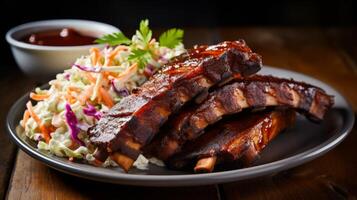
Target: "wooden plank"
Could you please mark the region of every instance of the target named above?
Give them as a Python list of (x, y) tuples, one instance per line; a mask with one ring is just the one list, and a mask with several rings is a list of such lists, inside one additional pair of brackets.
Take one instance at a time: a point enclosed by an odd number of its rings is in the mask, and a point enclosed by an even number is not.
[(218, 198), (215, 186), (191, 187), (175, 187), (169, 188), (141, 187), (127, 186), (103, 183), (79, 178), (64, 174), (48, 167), (30, 157), (20, 150), (16, 162), (16, 169), (14, 172), (11, 183), (9, 187), (8, 199), (24, 199), (28, 200), (35, 199), (55, 199), (59, 200), (64, 199), (74, 199), (78, 200), (87, 199), (145, 199), (150, 197), (157, 199), (191, 199), (195, 197), (200, 197), (208, 200)]
[[(258, 52), (263, 55), (263, 62), (266, 64), (280, 67), (304, 73), (317, 78), (330, 84), (342, 93), (352, 104), (355, 111), (357, 110), (357, 97), (355, 85), (357, 87), (357, 77), (348, 62), (346, 62), (346, 56), (354, 62), (356, 61), (349, 56), (351, 52), (345, 54), (345, 50), (341, 48), (340, 41), (335, 40), (334, 35), (337, 35), (334, 30), (330, 30), (331, 34), (327, 35), (325, 30), (315, 28), (299, 29), (273, 28), (265, 29), (238, 29), (222, 30), (223, 39), (231, 39), (237, 35), (246, 39), (250, 45)], [(357, 141), (357, 130), (355, 126), (353, 131), (347, 139), (335, 149), (323, 156), (309, 163), (296, 168), (266, 177), (245, 181), (227, 184), (222, 186), (224, 192), (227, 199), (341, 199), (356, 198), (357, 192), (356, 176), (357, 158), (351, 154)]]
[(8, 183), (12, 169), (14, 158), (15, 160), (15, 146), (10, 140), (6, 132), (5, 122), (8, 110), (13, 103), (27, 90), (33, 85), (31, 81), (25, 77), (17, 70), (13, 70), (9, 71), (1, 70), (0, 73), (0, 91), (1, 97), (0, 110), (3, 112), (0, 112), (0, 124), (2, 133), (0, 135), (0, 145), (1, 149), (0, 154), (0, 190), (0, 199), (4, 199), (6, 192)]
[(325, 33), (329, 39), (330, 39), (332, 44), (337, 50), (337, 51), (340, 55), (345, 61), (346, 65), (349, 66), (352, 71), (356, 74), (357, 74), (357, 41), (355, 38), (357, 32), (357, 28), (355, 27), (351, 27), (342, 29), (331, 28), (327, 29)]

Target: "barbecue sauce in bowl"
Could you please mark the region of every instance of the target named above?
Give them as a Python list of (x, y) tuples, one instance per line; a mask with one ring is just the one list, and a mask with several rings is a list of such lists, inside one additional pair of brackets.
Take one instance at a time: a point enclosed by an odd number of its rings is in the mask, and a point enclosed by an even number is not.
[(95, 37), (84, 35), (74, 29), (68, 28), (64, 28), (62, 29), (56, 29), (46, 30), (29, 34), (20, 39), (23, 42), (36, 45), (51, 46), (76, 46), (89, 45), (94, 44), (94, 42), (97, 38)]

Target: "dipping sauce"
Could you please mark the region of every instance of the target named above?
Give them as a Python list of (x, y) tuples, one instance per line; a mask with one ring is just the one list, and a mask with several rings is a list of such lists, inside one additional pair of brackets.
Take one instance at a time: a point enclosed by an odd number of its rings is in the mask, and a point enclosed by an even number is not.
[(97, 38), (95, 37), (84, 35), (77, 31), (73, 29), (69, 28), (64, 28), (62, 29), (56, 29), (48, 30), (37, 32), (27, 35), (20, 39), (22, 41), (26, 43), (37, 45), (54, 46), (77, 46), (94, 44), (94, 42)]

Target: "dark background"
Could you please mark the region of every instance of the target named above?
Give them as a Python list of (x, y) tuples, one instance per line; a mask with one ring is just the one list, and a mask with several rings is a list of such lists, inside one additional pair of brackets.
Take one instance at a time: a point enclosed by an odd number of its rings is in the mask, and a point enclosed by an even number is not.
[(215, 0), (212, 4), (208, 1), (143, 1), (132, 0), (118, 1), (113, 0), (103, 1), (76, 1), (72, 0), (38, 1), (1, 0), (0, 5), (2, 12), (0, 12), (1, 27), (0, 32), (0, 49), (2, 65), (9, 67), (15, 65), (8, 45), (5, 40), (5, 33), (11, 28), (17, 25), (28, 22), (38, 20), (68, 18), (94, 20), (109, 23), (118, 27), (128, 35), (132, 34), (141, 19), (146, 18), (150, 19), (150, 24), (152, 28), (173, 27), (206, 27), (229, 26), (319, 26), (323, 27), (340, 26), (356, 26), (357, 22), (357, 5), (356, 1), (308, 1), (305, 0), (297, 1), (238, 1)]

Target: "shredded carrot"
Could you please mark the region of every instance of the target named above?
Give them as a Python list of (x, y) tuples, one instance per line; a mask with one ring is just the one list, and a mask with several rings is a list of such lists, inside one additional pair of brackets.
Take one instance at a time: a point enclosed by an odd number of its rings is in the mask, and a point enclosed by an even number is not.
[(115, 57), (120, 51), (125, 51), (129, 49), (129, 47), (127, 46), (122, 45), (118, 45), (110, 54), (109, 56), (111, 57)]
[(103, 80), (107, 80), (109, 75), (109, 72), (102, 72)]
[(115, 72), (106, 71), (102, 72), (104, 82), (105, 81), (109, 81), (109, 80), (114, 78), (118, 76), (119, 74), (116, 72)]
[(122, 45), (117, 46), (114, 50), (112, 50), (106, 58), (104, 65), (105, 66), (110, 66), (112, 63), (115, 57), (120, 51), (127, 50), (128, 48), (129, 47)]
[(38, 94), (31, 92), (30, 94), (30, 98), (36, 101), (40, 101), (45, 99), (49, 97), (51, 95), (47, 94)]
[(130, 78), (137, 70), (137, 65), (138, 67), (137, 63), (132, 64), (129, 68), (128, 68), (117, 76), (117, 79), (122, 79), (123, 83), (124, 82)]
[(68, 103), (72, 104), (76, 102), (75, 96), (74, 98), (70, 93), (67, 92), (67, 94), (65, 94), (65, 98)]
[(95, 83), (96, 81), (96, 79), (89, 73), (84, 73), (86, 77), (91, 83)]
[(97, 48), (91, 48), (90, 51), (91, 55), (90, 53), (91, 62), (93, 66), (96, 66), (100, 60), (101, 55), (100, 54), (100, 50)]
[(111, 97), (109, 93), (104, 89), (101, 87), (100, 86), (100, 90), (99, 90), (101, 94), (102, 98), (104, 104), (110, 108), (114, 106), (114, 102)]
[(70, 86), (67, 88), (69, 92), (73, 92), (71, 91), (79, 93), (82, 91), (81, 88), (79, 88), (74, 86)]
[(106, 72), (107, 74), (108, 80), (109, 78), (109, 76), (114, 77), (118, 76), (118, 73), (116, 72)]
[(82, 104), (80, 105), (84, 105), (90, 97), (92, 93), (93, 89), (93, 86), (91, 86), (86, 89), (85, 90), (79, 97), (79, 102)]
[(51, 138), (50, 133), (47, 128), (43, 125), (40, 126), (40, 130), (42, 134), (42, 135), (44, 138), (47, 144), (48, 142), (49, 144), (50, 138)]
[(25, 127), (25, 126), (30, 116), (30, 114), (28, 110), (27, 109), (24, 113), (23, 118), (21, 125), (24, 129)]
[(88, 99), (93, 91), (93, 86), (91, 86), (86, 89), (84, 94), (85, 94)]
[(72, 104), (76, 102), (76, 98), (74, 97), (72, 91), (71, 90), (67, 90), (67, 91), (64, 97), (65, 97), (65, 98), (68, 103)]
[(113, 59), (112, 58), (108, 56), (105, 60), (104, 66), (110, 66), (112, 62)]
[(51, 124), (48, 128), (47, 126), (47, 131), (48, 129), (50, 133), (55, 131), (56, 129), (57, 128), (52, 125)]
[(32, 103), (29, 101), (26, 105), (27, 108), (30, 115), (36, 122), (39, 126), (42, 124), (41, 120), (33, 110)]
[(33, 107), (31, 102), (29, 101), (26, 105), (28, 111), (30, 115), (35, 121), (38, 125), (44, 139), (45, 139), (46, 143), (48, 143), (50, 139), (50, 133), (48, 129), (43, 125), (41, 120), (35, 112), (34, 113)]

